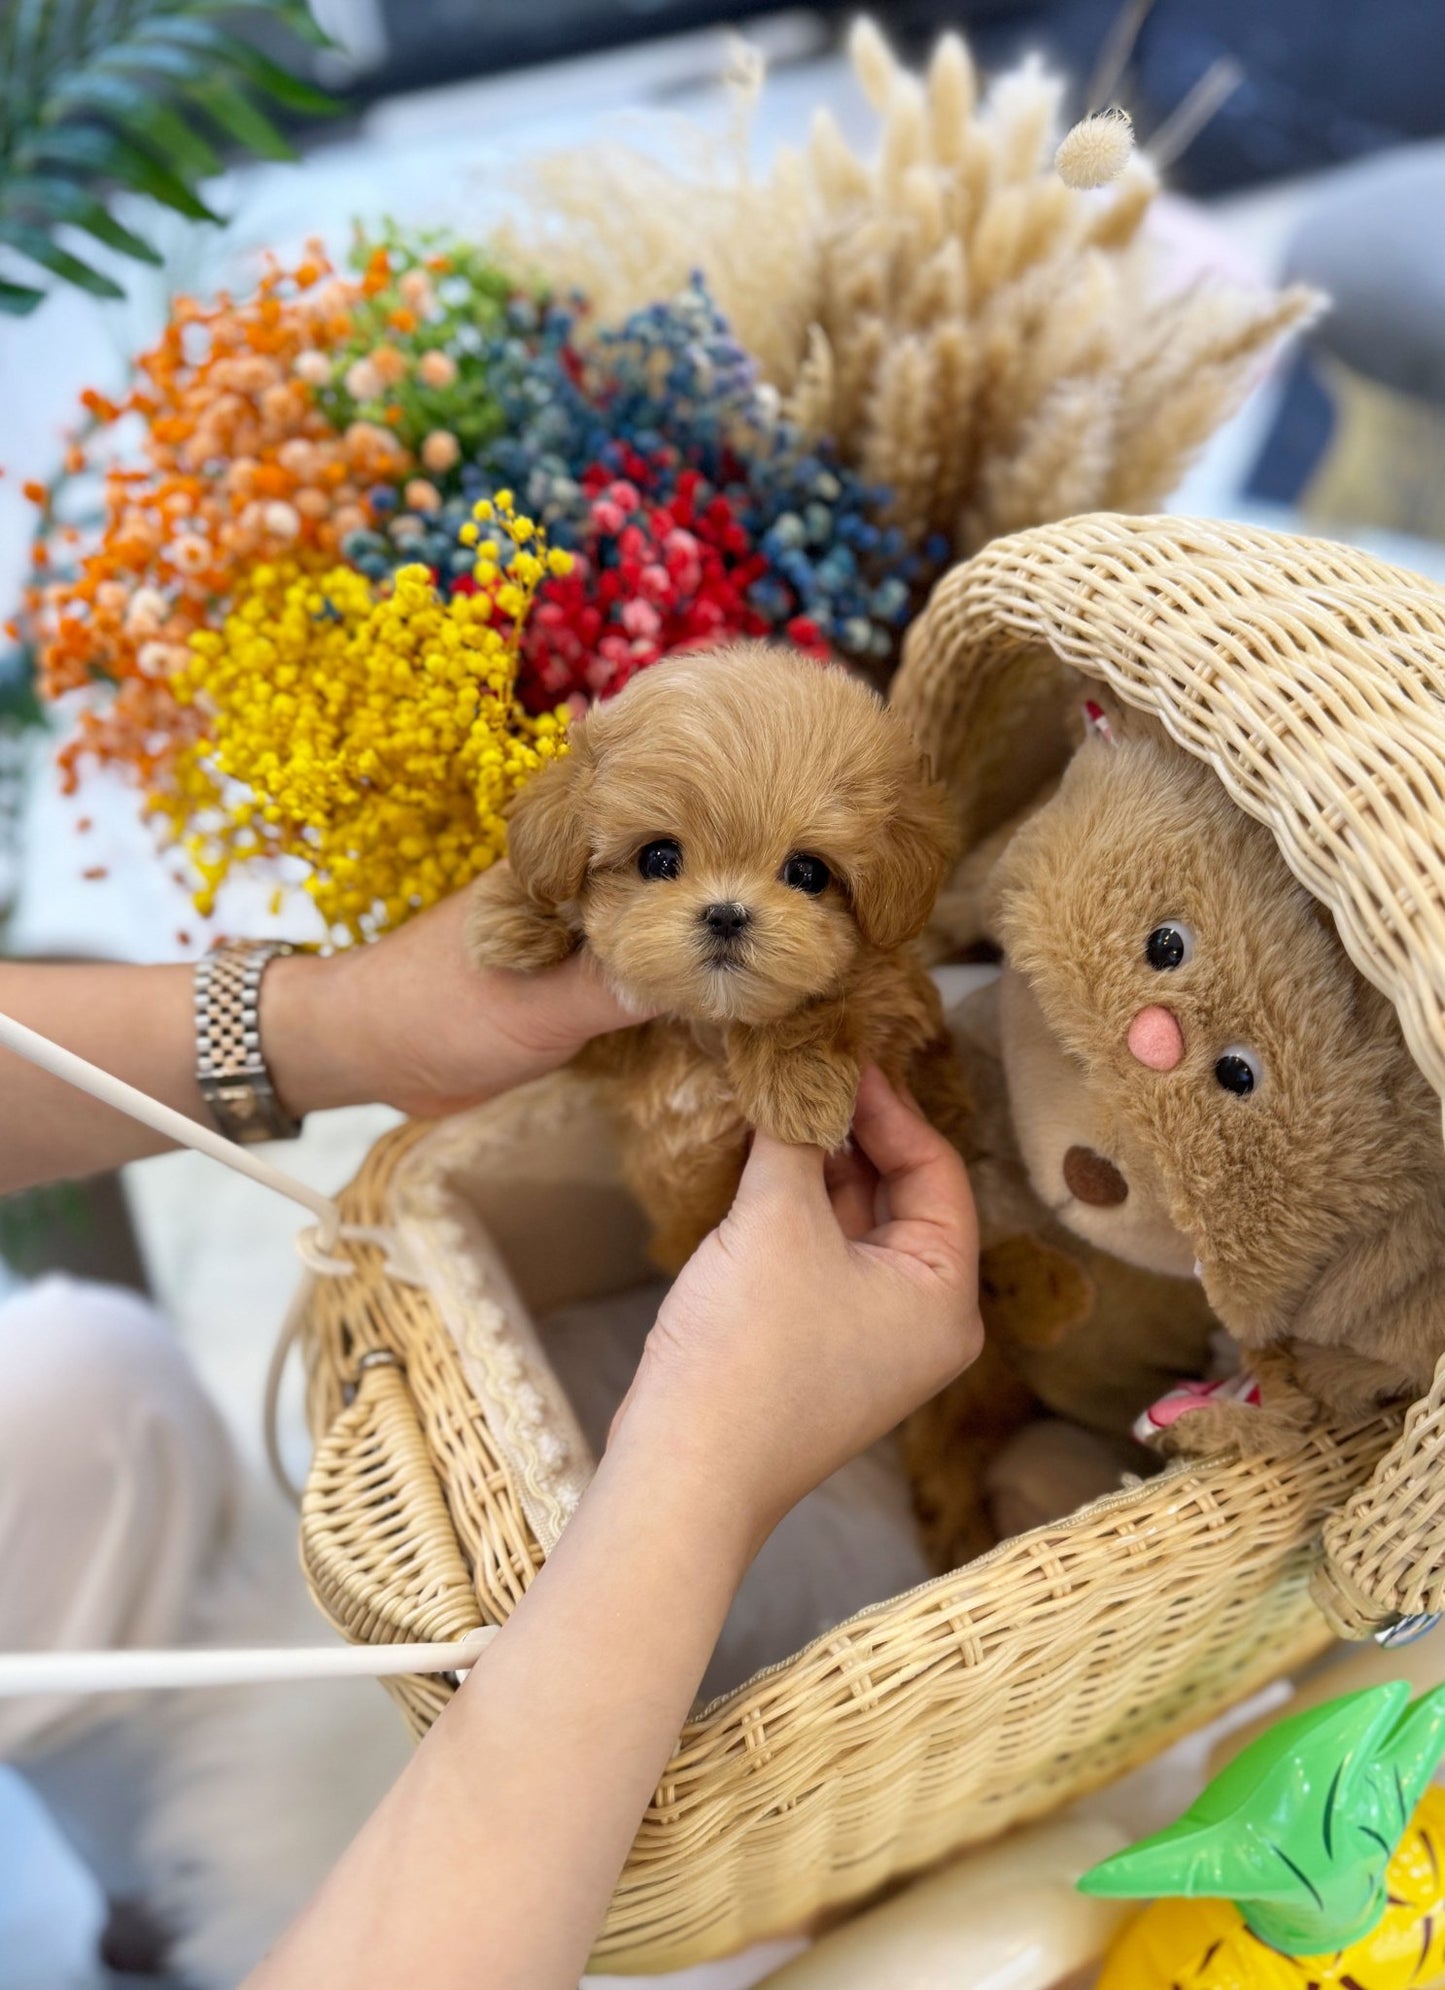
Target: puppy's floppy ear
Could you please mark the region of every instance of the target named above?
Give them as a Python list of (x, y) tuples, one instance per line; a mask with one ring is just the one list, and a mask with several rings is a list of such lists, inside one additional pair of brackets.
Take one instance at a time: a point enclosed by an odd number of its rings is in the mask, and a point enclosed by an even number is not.
[(568, 753), (549, 765), (521, 790), (510, 817), (507, 855), (513, 874), (528, 897), (552, 910), (578, 895), (583, 887), (590, 850), (588, 831), (588, 795), (594, 775), (594, 760), (578, 726)]
[(944, 788), (920, 774), (920, 778), (900, 791), (891, 812), (861, 863), (852, 868), (850, 880), (855, 916), (867, 942), (884, 952), (897, 947), (922, 932), (954, 859), (958, 840), (953, 807)]

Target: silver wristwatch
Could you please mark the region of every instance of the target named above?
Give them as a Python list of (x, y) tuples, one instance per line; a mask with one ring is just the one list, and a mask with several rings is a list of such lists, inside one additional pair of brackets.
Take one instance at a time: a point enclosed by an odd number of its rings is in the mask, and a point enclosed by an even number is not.
[(302, 1121), (290, 1114), (279, 1099), (262, 1051), (259, 1024), (259, 990), (264, 971), (271, 959), (297, 951), (291, 944), (277, 941), (224, 942), (196, 964), (194, 983), (197, 1082), (217, 1127), (224, 1136), (240, 1144), (297, 1137)]

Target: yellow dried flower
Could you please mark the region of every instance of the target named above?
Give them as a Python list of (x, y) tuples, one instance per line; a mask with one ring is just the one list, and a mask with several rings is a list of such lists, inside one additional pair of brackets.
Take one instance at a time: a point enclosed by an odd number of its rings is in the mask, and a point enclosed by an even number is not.
[(510, 542), (510, 564), (477, 592), (441, 596), (425, 566), (401, 567), (385, 592), (353, 569), (308, 570), (289, 560), (256, 566), (237, 590), (222, 628), (195, 633), (175, 693), (204, 716), (205, 733), (178, 758), (173, 789), (154, 803), (183, 844), (201, 882), (195, 901), (209, 915), (220, 885), (239, 865), (297, 859), (322, 917), (338, 937), (364, 938), (450, 893), (505, 853), (505, 808), (522, 784), (565, 748), (565, 712), (531, 717), (514, 697), (521, 630), (549, 561), (544, 534), (498, 498), (498, 534)]

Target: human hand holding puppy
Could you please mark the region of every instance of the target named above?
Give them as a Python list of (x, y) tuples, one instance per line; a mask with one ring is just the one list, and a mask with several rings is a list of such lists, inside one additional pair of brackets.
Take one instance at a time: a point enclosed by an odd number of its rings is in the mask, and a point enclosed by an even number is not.
[(463, 935), (468, 915), (467, 894), (456, 894), (368, 944), (321, 958), (301, 955), (276, 960), (262, 983), (262, 1031), (272, 1072), (282, 1096), (300, 1112), (380, 1100), (416, 1117), (440, 1117), (486, 1100), (568, 1062), (592, 1037), (636, 1024), (648, 1011), (624, 1004), (606, 984), (593, 956), (581, 951), (536, 978), (500, 968), (480, 974), (469, 958)]
[(862, 1073), (849, 1148), (833, 1155), (755, 1135), (732, 1209), (673, 1282), (649, 1336), (634, 1383), (614, 1422), (611, 1443), (652, 1449), (657, 1469), (673, 1483), (681, 1472), (733, 1490), (759, 1543), (789, 1508), (829, 1474), (883, 1436), (976, 1357), (984, 1338), (978, 1303), (978, 1237), (968, 1179), (958, 1153), (872, 1065)]

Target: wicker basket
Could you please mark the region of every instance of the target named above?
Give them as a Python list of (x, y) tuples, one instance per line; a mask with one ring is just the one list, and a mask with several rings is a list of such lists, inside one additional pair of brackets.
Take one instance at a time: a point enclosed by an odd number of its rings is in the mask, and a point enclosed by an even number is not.
[[(857, 1617), (691, 1718), (639, 1832), (593, 1960), (604, 1971), (674, 1969), (809, 1922), (941, 1857), (1097, 1787), (1324, 1646), (1334, 1625), (1352, 1633), (1445, 1603), (1441, 1504), (1428, 1470), (1445, 1416), (1445, 1382), (1404, 1421), (1325, 1435), (1268, 1464), (1178, 1467)], [(1057, 698), (1055, 659), (1106, 679), (1214, 767), (1240, 805), (1269, 823), (1297, 874), (1332, 908), (1354, 959), (1397, 1002), (1412, 1049), (1438, 1088), (1445, 1080), (1445, 718), (1445, 594), (1350, 551), (1231, 527), (1095, 516), (1001, 540), (944, 581), (912, 633), (895, 695), (947, 769), (1008, 674), (1041, 711)], [(615, 1292), (645, 1276), (640, 1223), (620, 1184), (607, 1127), (582, 1080), (564, 1074), (473, 1113), (385, 1138), (345, 1197), (347, 1221), (386, 1233), (390, 1248), (354, 1243), (355, 1274), (315, 1281), (303, 1316), (315, 1454), (303, 1508), (303, 1560), (321, 1608), (353, 1639), (449, 1638), (506, 1617), (560, 1531), (592, 1463), (528, 1319), (577, 1297)], [(414, 1733), (423, 1732), (452, 1690), (444, 1680), (389, 1681)]]

